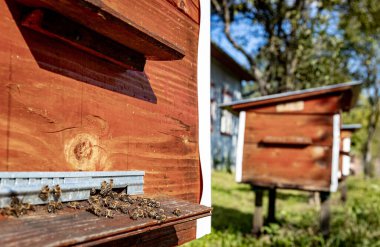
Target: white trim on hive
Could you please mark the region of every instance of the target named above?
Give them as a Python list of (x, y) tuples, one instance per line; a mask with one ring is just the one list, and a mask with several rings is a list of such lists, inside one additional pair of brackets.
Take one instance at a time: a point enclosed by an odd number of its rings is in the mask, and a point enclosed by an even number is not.
[(236, 165), (236, 176), (235, 178), (236, 182), (241, 182), (242, 180), (242, 171), (243, 155), (244, 141), (245, 127), (246, 117), (246, 113), (245, 111), (241, 111), (239, 114), (239, 128), (237, 146)]
[(331, 173), (331, 177), (330, 192), (336, 192), (338, 187), (339, 165), (340, 142), (340, 114), (335, 114), (333, 117), (333, 139), (332, 156)]
[[(198, 103), (199, 125), (199, 151), (201, 167), (201, 174), (203, 181), (203, 187), (201, 197), (200, 204), (211, 207), (211, 136), (210, 129), (211, 129), (210, 116), (210, 53), (210, 1), (206, 0), (200, 0), (200, 27), (198, 47), (198, 69), (197, 73), (198, 79)], [(211, 215), (197, 220), (196, 231), (196, 238), (199, 238), (207, 234), (211, 233)]]

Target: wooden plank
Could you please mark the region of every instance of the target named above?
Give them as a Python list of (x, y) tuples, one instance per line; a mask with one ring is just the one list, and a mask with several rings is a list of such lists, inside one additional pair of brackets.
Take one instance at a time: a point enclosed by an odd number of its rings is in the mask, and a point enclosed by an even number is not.
[(246, 143), (244, 147), (243, 156), (243, 176), (242, 181), (253, 184), (258, 186), (269, 187), (290, 188), (308, 190), (329, 190), (330, 186), (331, 172), (331, 158), (332, 152), (331, 147), (321, 146), (310, 146), (298, 148), (290, 147), (264, 147), (257, 144)]
[[(177, 225), (196, 220), (196, 219), (210, 215), (210, 208), (181, 200), (177, 200), (166, 197), (159, 197), (158, 199), (161, 203), (161, 207), (165, 210), (168, 217), (167, 221), (163, 223), (159, 223), (155, 220), (147, 218), (136, 220), (132, 220), (126, 215), (117, 212), (113, 219), (95, 216), (90, 213), (83, 210), (76, 210), (67, 208), (54, 215), (49, 215), (42, 206), (38, 206), (37, 210), (29, 215), (18, 218), (2, 218), (0, 221), (0, 229), (2, 229), (2, 237), (0, 241), (1, 246), (18, 246), (43, 245), (55, 246), (70, 245), (92, 245), (132, 236), (143, 233), (161, 229), (169, 229)], [(146, 241), (154, 240), (162, 234), (158, 234), (158, 236), (148, 235), (146, 237), (142, 235)], [(171, 213), (174, 208), (181, 209), (181, 216), (176, 216)], [(169, 233), (163, 234), (163, 239), (169, 239), (173, 236), (173, 232)], [(188, 236), (183, 236), (187, 239), (191, 238)], [(45, 234), (47, 230), (50, 234)], [(194, 225), (187, 225), (192, 227)]]
[(245, 143), (259, 143), (269, 136), (287, 139), (287, 138), (294, 139), (301, 138), (310, 139), (314, 146), (315, 145), (332, 146), (332, 115), (304, 115), (282, 114), (261, 114), (249, 111), (246, 115)]
[[(93, 30), (102, 35), (145, 55), (146, 59), (159, 60), (174, 60), (183, 58), (184, 52), (182, 48), (164, 38), (163, 34), (156, 33), (152, 30), (142, 25), (136, 20), (131, 19), (127, 14), (109, 7), (107, 1), (85, 0), (25, 0), (16, 0), (29, 7), (42, 8), (47, 8), (68, 18), (88, 28)], [(163, 15), (159, 16), (157, 11), (154, 20), (161, 22), (167, 21)], [(175, 14), (176, 10), (170, 4), (166, 4), (165, 11), (172, 12)], [(121, 5), (122, 1), (114, 1), (113, 6)], [(145, 7), (152, 7), (151, 3), (144, 2)], [(141, 15), (140, 19), (147, 16), (147, 12), (145, 15)]]

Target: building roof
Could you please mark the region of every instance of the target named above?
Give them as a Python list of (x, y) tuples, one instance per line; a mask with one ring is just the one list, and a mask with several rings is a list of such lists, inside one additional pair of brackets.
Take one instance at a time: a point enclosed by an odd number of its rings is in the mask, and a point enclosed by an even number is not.
[(253, 98), (249, 99), (245, 99), (224, 104), (220, 105), (221, 108), (233, 110), (241, 110), (252, 107), (256, 107), (269, 104), (276, 103), (280, 103), (308, 98), (316, 96), (320, 96), (328, 94), (337, 93), (343, 93), (347, 99), (348, 103), (342, 110), (348, 110), (354, 106), (357, 100), (360, 91), (361, 81), (352, 81), (352, 82), (330, 85), (321, 87), (295, 91), (276, 94)]
[(227, 68), (241, 80), (245, 80), (249, 81), (250, 80), (254, 80), (252, 75), (248, 70), (238, 63), (230, 56), (214, 43), (212, 41), (211, 44), (211, 56), (222, 64)]

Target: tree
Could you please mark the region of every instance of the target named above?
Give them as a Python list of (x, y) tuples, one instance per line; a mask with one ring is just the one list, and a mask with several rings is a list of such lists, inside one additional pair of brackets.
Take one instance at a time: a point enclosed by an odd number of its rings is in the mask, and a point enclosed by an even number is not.
[(364, 167), (364, 171), (367, 176), (371, 173), (371, 165), (373, 151), (372, 148), (377, 127), (380, 116), (380, 82), (379, 78), (380, 54), (379, 44), (380, 36), (380, 7), (378, 1), (374, 0), (351, 0), (346, 4), (342, 4), (340, 9), (340, 29), (343, 30), (343, 35), (346, 45), (346, 50), (351, 59), (355, 59), (356, 63), (355, 69), (352, 69), (351, 74), (356, 78), (364, 80), (364, 87), (367, 101), (366, 103), (368, 112), (364, 118), (367, 135), (362, 144), (363, 163)]
[[(259, 95), (264, 95), (335, 83), (349, 80), (350, 76), (344, 63), (345, 60), (340, 53), (344, 42), (338, 38), (339, 34), (332, 32), (333, 27), (336, 22), (335, 17), (331, 11), (324, 11), (333, 7), (329, 4), (324, 4), (320, 1), (309, 1), (305, 0), (285, 1), (255, 0), (246, 1), (230, 0), (212, 0), (213, 11), (211, 15), (219, 17), (216, 21), (221, 21), (224, 25), (223, 32), (230, 43), (245, 56), (258, 87)], [(247, 46), (248, 38), (259, 28), (265, 43), (255, 52)], [(240, 34), (234, 31), (244, 24), (245, 32)]]

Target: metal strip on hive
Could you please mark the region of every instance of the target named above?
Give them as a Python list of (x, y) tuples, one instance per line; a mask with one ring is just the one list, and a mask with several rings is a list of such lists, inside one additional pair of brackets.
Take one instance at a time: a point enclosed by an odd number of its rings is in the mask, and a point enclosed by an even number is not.
[[(100, 189), (101, 182), (113, 179), (113, 188), (125, 189), (125, 192), (131, 195), (143, 194), (144, 175), (144, 171), (108, 171), (106, 172), (0, 172), (0, 208), (9, 205), (11, 196), (16, 196), (24, 202), (35, 204), (44, 204), (48, 201), (41, 200), (38, 196), (42, 187), (47, 185), (51, 188), (59, 183), (62, 191), (61, 200), (63, 202), (82, 200), (88, 199), (92, 188)], [(52, 195), (50, 195), (48, 200), (52, 200), (54, 199)]]

